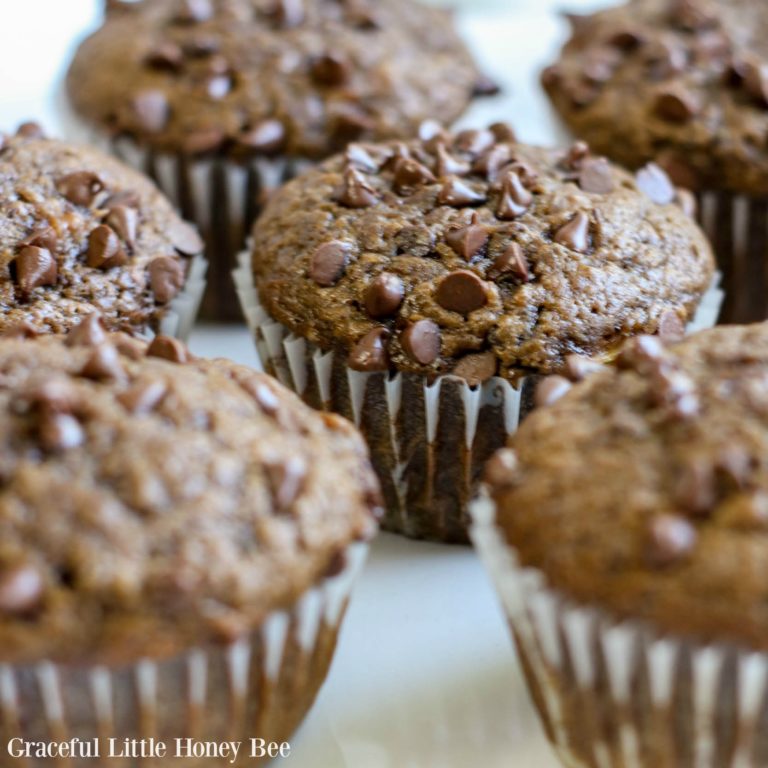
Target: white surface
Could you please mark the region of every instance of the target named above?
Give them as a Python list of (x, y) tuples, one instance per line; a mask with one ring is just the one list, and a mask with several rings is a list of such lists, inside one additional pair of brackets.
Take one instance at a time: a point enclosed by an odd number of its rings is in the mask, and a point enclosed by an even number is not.
[[(554, 768), (558, 765), (545, 742), (528, 702), (515, 662), (509, 635), (488, 580), (471, 549), (415, 543), (383, 534), (374, 546), (372, 556), (353, 600), (331, 674), (310, 717), (293, 741), (294, 753), (284, 764), (300, 768)], [(565, 139), (557, 129), (538, 86), (537, 73), (554, 56), (565, 29), (553, 10), (559, 4), (549, 0), (463, 0), (462, 25), (487, 71), (507, 87), (504, 96), (480, 103), (462, 124), (477, 125), (502, 119), (512, 122), (523, 140), (546, 144)], [(97, 4), (92, 0), (0, 0), (0, 127), (9, 129), (28, 117), (42, 120), (52, 135), (59, 128), (52, 94), (76, 39), (95, 20)], [(255, 354), (246, 330), (209, 326), (196, 330), (191, 347), (200, 355), (229, 357), (245, 363), (254, 363)], [(585, 9), (598, 3), (574, 1), (566, 4), (573, 9)]]

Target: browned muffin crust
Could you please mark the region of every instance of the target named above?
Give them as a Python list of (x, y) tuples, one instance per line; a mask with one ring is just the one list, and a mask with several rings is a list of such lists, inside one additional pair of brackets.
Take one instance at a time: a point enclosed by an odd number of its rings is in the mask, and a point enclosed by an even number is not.
[(230, 641), (257, 627), (268, 612), (290, 605), (306, 589), (343, 565), (343, 551), (351, 541), (371, 537), (380, 496), (362, 440), (344, 419), (314, 412), (268, 377), (228, 362), (193, 360), (181, 342), (160, 335), (149, 346), (120, 333), (107, 335), (94, 314), (66, 337), (0, 338), (0, 658), (13, 663), (43, 659), (113, 663), (174, 655), (194, 645)]
[(190, 154), (225, 153), (236, 157), (277, 154), (311, 158), (324, 157), (358, 138), (388, 139), (412, 135), (421, 121), (430, 115), (450, 124), (463, 112), (481, 80), (469, 53), (455, 31), (450, 14), (406, 0), (147, 0), (137, 3), (115, 3), (103, 26), (82, 44), (69, 71), (68, 90), (76, 109), (94, 123), (113, 132), (129, 134), (142, 143), (166, 151)]
[(515, 144), (509, 128), (498, 124), (491, 129), (464, 131), (453, 136), (434, 130), (426, 140), (378, 145), (352, 144), (347, 152), (292, 181), (276, 194), (254, 228), (253, 267), (262, 302), (275, 319), (322, 348), (341, 350), (358, 371), (399, 370), (432, 375), (454, 373), (476, 383), (497, 374), (513, 378), (524, 372), (549, 373), (559, 369), (570, 352), (609, 356), (623, 338), (640, 333), (655, 333), (664, 318), (690, 319), (713, 276), (713, 258), (702, 232), (680, 208), (674, 187), (658, 168), (643, 169), (636, 179), (578, 143), (565, 152)]
[(27, 123), (12, 137), (0, 135), (0, 331), (24, 321), (44, 330), (62, 333), (97, 308), (111, 328), (143, 333), (157, 329), (171, 302), (183, 288), (188, 270), (188, 257), (202, 251), (202, 242), (193, 227), (179, 218), (166, 198), (144, 177), (120, 163), (93, 150), (43, 138), (39, 127)]
[(590, 16), (572, 18), (573, 32), (558, 63), (544, 71), (541, 80), (559, 112), (576, 135), (590, 142), (596, 150), (629, 167), (637, 167), (655, 158), (663, 164), (680, 184), (760, 195), (768, 195), (768, 61), (765, 42), (768, 31), (768, 4), (751, 0), (637, 0)]
[(648, 620), (660, 631), (694, 636), (707, 640), (733, 640), (765, 650), (768, 646), (768, 459), (768, 325), (718, 327), (666, 348), (655, 338), (645, 337), (631, 341), (615, 365), (592, 375), (552, 405), (536, 412), (522, 424), (509, 449), (499, 453), (488, 466), (487, 479), (498, 506), (500, 524), (524, 565), (540, 568), (554, 587), (582, 603), (596, 604), (619, 618)]

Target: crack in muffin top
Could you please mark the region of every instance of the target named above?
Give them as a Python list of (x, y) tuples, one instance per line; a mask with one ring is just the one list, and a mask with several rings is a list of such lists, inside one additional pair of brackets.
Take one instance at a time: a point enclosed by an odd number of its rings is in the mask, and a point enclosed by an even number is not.
[(555, 373), (571, 353), (610, 357), (623, 338), (672, 326), (683, 329), (713, 278), (714, 261), (706, 239), (689, 215), (694, 201), (689, 193), (674, 188), (662, 170), (652, 164), (633, 177), (579, 143), (564, 151), (517, 144), (508, 125), (451, 134), (427, 122), (418, 141), (351, 145), (346, 152), (293, 180), (276, 193), (254, 228), (252, 265), (261, 301), (275, 319), (322, 349), (342, 351), (352, 368), (364, 371), (405, 371), (431, 375), (454, 373), (474, 384), (499, 374), (513, 380), (523, 373)]
[(272, 154), (311, 158), (325, 157), (359, 138), (386, 139), (411, 136), (420, 122), (431, 115), (451, 124), (464, 110), (473, 96), (488, 89), (446, 11), (401, 0), (147, 0), (136, 3), (112, 2), (104, 25), (80, 46), (68, 74), (68, 91), (76, 109), (87, 119), (115, 133), (131, 135), (141, 143), (166, 151), (196, 154), (222, 153), (238, 158)]
[(202, 252), (203, 244), (195, 229), (178, 217), (170, 203), (148, 179), (117, 161), (94, 150), (44, 138), (40, 127), (28, 122), (15, 136), (0, 136), (0, 330), (25, 321), (44, 331), (63, 332), (97, 309), (111, 328), (141, 333), (157, 330), (171, 303), (185, 285), (189, 268), (189, 257)]

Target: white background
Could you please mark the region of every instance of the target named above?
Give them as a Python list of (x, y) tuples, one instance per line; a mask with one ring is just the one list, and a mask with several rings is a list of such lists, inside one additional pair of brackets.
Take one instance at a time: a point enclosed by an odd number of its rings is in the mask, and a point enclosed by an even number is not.
[[(525, 696), (508, 633), (495, 597), (477, 559), (470, 549), (423, 544), (381, 535), (353, 600), (330, 677), (310, 717), (293, 740), (293, 754), (283, 764), (302, 768), (557, 768)], [(553, 10), (565, 3), (542, 0), (462, 0), (461, 26), (487, 71), (506, 86), (504, 95), (478, 105), (462, 123), (473, 125), (504, 119), (514, 123), (522, 139), (545, 144), (564, 140), (537, 85), (537, 71), (554, 57), (566, 27)], [(52, 135), (59, 131), (54, 94), (76, 40), (97, 20), (99, 3), (92, 0), (0, 0), (0, 129), (8, 130), (29, 117), (41, 120)], [(253, 363), (254, 351), (244, 328), (207, 327), (196, 330), (191, 346), (199, 355), (213, 354)], [(570, 0), (570, 9), (586, 9), (596, 2)]]

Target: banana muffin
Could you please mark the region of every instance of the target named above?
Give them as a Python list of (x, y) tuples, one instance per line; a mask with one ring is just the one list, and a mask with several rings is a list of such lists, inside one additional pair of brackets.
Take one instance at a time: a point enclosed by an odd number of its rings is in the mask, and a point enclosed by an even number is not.
[[(83, 739), (109, 734), (119, 740), (151, 735), (170, 741), (194, 733), (202, 740), (262, 738), (280, 743), (289, 737), (310, 706), (327, 672), (354, 571), (375, 528), (380, 492), (362, 440), (343, 418), (315, 413), (270, 378), (224, 360), (206, 361), (193, 358), (181, 341), (160, 335), (148, 344), (119, 332), (109, 333), (94, 313), (64, 337), (46, 334), (30, 340), (10, 332), (0, 339), (0, 633), (4, 698), (0, 713), (0, 732), (31, 740), (60, 740), (62, 725)], [(238, 764), (252, 764), (248, 754)]]
[(353, 140), (398, 138), (412, 135), (428, 116), (449, 124), (459, 117), (475, 94), (488, 89), (446, 11), (403, 0), (146, 0), (108, 3), (105, 24), (80, 45), (66, 80), (69, 97), (77, 114), (104, 135), (113, 136), (116, 150), (132, 148), (128, 156), (154, 167), (159, 180), (184, 211), (210, 233), (210, 247), (218, 248), (210, 297), (210, 311), (231, 319), (237, 308), (229, 275), (260, 199), (305, 162), (326, 157)]
[(64, 332), (94, 311), (100, 312), (107, 327), (145, 335), (157, 331), (183, 336), (190, 331), (204, 285), (205, 263), (201, 256), (203, 243), (193, 226), (180, 219), (169, 202), (148, 179), (114, 159), (94, 150), (45, 138), (39, 126), (27, 122), (12, 136), (0, 135), (0, 331), (24, 322), (41, 331)]
[(672, 345), (650, 336), (630, 341), (614, 366), (605, 367), (532, 416), (485, 470), (487, 497), (477, 504), (473, 537), (498, 586), (514, 630), (530, 685), (551, 739), (573, 766), (604, 766), (761, 765), (768, 763), (768, 741), (761, 725), (767, 716), (768, 620), (764, 574), (768, 552), (768, 324), (710, 329)]
[(251, 261), (239, 274), (244, 305), (267, 365), (311, 403), (355, 418), (369, 441), (389, 506), (385, 527), (421, 537), (466, 540), (466, 506), (483, 462), (500, 445), (529, 407), (531, 384), (539, 376), (560, 372), (574, 352), (609, 359), (624, 338), (645, 333), (680, 334), (693, 318), (713, 279), (713, 257), (702, 233), (686, 213), (687, 195), (678, 195), (663, 172), (653, 165), (635, 176), (614, 166), (580, 142), (565, 150), (536, 148), (515, 142), (510, 127), (499, 124), (487, 130), (466, 130), (454, 135), (440, 132), (409, 142), (351, 145), (347, 151), (284, 186), (255, 225)]
[(666, 168), (677, 184), (697, 190), (702, 200), (701, 214), (724, 268), (726, 293), (725, 319), (741, 322), (768, 317), (768, 57), (764, 43), (768, 26), (768, 4), (747, 0), (636, 0), (589, 16), (572, 16), (572, 33), (557, 63), (545, 70), (541, 79), (557, 111), (575, 134), (612, 159), (634, 169), (654, 160)]

